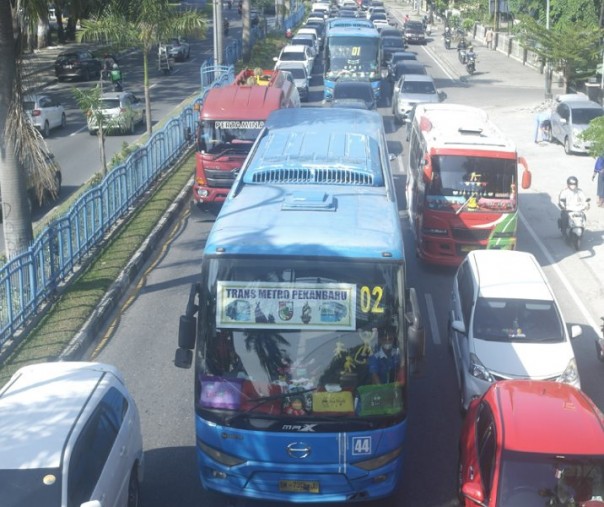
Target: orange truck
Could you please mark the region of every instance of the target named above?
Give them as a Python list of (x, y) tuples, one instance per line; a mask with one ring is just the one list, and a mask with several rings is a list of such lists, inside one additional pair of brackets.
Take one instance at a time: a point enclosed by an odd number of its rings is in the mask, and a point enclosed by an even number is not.
[(223, 203), (246, 157), (270, 113), (277, 109), (300, 106), (300, 98), (290, 72), (255, 69), (244, 69), (236, 77), (233, 83), (226, 86), (209, 90), (200, 108), (196, 136), (197, 143), (196, 156), (196, 172), (193, 187), (193, 200), (197, 204)]

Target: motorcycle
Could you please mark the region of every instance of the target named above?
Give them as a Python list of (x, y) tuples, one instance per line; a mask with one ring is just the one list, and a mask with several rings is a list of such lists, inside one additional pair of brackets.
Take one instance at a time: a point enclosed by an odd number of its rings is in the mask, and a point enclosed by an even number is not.
[[(589, 207), (590, 198), (587, 198), (585, 206), (581, 209), (562, 209), (566, 214), (566, 224), (562, 218), (558, 219), (558, 225), (565, 240), (570, 243), (577, 251), (579, 250), (582, 238), (585, 230), (586, 218), (585, 212)], [(564, 200), (561, 201), (564, 205)]]
[(458, 58), (461, 64), (465, 65), (466, 61), (466, 55), (467, 51), (465, 47), (458, 47), (457, 52), (458, 50)]
[(452, 41), (450, 34), (445, 34), (444, 37), (444, 46), (447, 50), (451, 48), (451, 39)]
[(470, 75), (474, 73), (476, 69), (476, 57), (474, 53), (473, 52), (471, 53), (466, 53), (465, 57), (465, 61), (466, 69), (467, 71)]

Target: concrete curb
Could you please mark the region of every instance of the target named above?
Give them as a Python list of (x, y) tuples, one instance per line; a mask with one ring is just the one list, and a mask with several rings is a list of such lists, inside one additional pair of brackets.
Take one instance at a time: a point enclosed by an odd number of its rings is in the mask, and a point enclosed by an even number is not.
[(149, 236), (143, 243), (108, 290), (90, 316), (58, 358), (59, 361), (75, 360), (81, 358), (86, 351), (98, 338), (100, 332), (113, 316), (114, 311), (119, 305), (122, 298), (130, 288), (132, 283), (141, 273), (166, 232), (181, 212), (184, 206), (190, 202), (190, 192), (193, 182), (193, 176), (187, 182), (173, 203), (159, 221)]

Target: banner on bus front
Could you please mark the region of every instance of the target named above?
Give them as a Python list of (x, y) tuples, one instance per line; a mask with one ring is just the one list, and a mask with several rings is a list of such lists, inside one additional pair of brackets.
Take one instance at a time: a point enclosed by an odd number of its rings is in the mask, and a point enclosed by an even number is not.
[(322, 329), (355, 330), (356, 320), (356, 285), (345, 283), (325, 283), (315, 284), (309, 283), (230, 281), (218, 281), (217, 287), (216, 327), (221, 328), (235, 328)]

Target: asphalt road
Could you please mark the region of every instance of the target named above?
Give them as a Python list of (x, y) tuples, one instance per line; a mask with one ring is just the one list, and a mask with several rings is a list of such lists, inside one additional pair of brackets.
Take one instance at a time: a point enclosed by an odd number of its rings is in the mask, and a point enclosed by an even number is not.
[[(212, 225), (212, 217), (195, 210), (184, 214), (142, 278), (132, 290), (108, 333), (99, 337), (100, 346), (89, 357), (116, 365), (123, 371), (141, 412), (146, 462), (146, 475), (142, 490), (145, 507), (190, 507), (196, 505), (215, 507), (226, 505), (225, 499), (201, 489), (196, 470), (193, 412), (193, 371), (174, 368), (173, 361), (177, 340), (178, 320), (186, 305), (190, 284), (198, 277), (205, 239)], [(492, 55), (485, 54), (479, 47), (478, 73), (469, 79), (455, 65), (454, 54), (444, 54), (439, 48), (442, 44), (437, 33), (426, 47), (417, 47), (418, 59), (427, 65), (439, 88), (448, 94), (447, 101), (484, 107), (506, 133), (518, 143), (520, 154), (526, 156), (534, 173), (533, 188), (521, 195), (522, 216), (519, 231), (519, 249), (533, 252), (541, 262), (561, 304), (568, 323), (583, 325), (584, 333), (573, 342), (584, 390), (604, 410), (604, 366), (597, 361), (593, 344), (597, 332), (592, 327), (598, 319), (602, 293), (596, 254), (601, 252), (600, 209), (590, 216), (590, 234), (586, 240), (585, 252), (575, 252), (561, 240), (555, 228), (556, 209), (552, 199), (570, 171), (581, 171), (580, 178), (585, 181), (590, 174), (592, 161), (586, 157), (567, 157), (558, 145), (534, 145), (531, 137), (534, 112), (542, 102), (543, 94), (538, 79), (530, 77), (509, 83), (515, 64), (508, 62), (508, 69)], [(408, 283), (418, 289), (427, 332), (427, 356), (421, 373), (411, 383), (409, 430), (406, 463), (400, 489), (392, 499), (369, 504), (375, 506), (442, 507), (456, 505), (457, 440), (461, 422), (452, 360), (447, 349), (445, 328), (453, 270), (427, 267), (416, 262), (413, 250), (413, 240), (403, 211), (401, 215), (405, 235), (408, 264)], [(391, 152), (401, 154), (393, 164), (398, 183), (404, 184), (406, 146), (403, 127), (394, 126), (388, 105), (379, 109), (383, 115)], [(311, 100), (321, 99), (320, 75), (314, 76)], [(259, 506), (265, 503), (242, 501), (238, 505)], [(396, 9), (399, 16), (405, 11), (401, 6)]]

